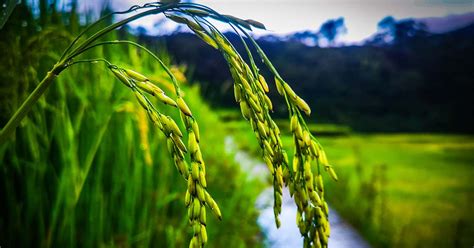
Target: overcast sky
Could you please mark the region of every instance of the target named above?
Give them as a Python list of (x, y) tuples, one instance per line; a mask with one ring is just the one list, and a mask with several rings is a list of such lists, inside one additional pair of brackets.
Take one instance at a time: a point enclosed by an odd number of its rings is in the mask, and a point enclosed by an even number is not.
[[(246, 19), (254, 19), (262, 22), (267, 26), (268, 32), (255, 31), (259, 34), (286, 34), (298, 31), (307, 30), (317, 31), (325, 20), (343, 17), (348, 32), (339, 39), (343, 42), (359, 42), (376, 32), (378, 22), (384, 17), (390, 15), (396, 19), (411, 18), (440, 17), (470, 13), (470, 15), (452, 18), (456, 25), (464, 25), (474, 22), (474, 0), (356, 0), (253, 0), (201, 0), (196, 2), (200, 2), (222, 13), (229, 14)], [(134, 22), (131, 26), (135, 27), (140, 26), (145, 27), (152, 34), (157, 34), (157, 29), (153, 27), (159, 17), (149, 17)], [(111, 3), (114, 9), (119, 10), (125, 9), (134, 4), (142, 4), (149, 1), (143, 0), (112, 0)], [(175, 29), (174, 24), (169, 23), (164, 26), (170, 29)], [(446, 23), (439, 24), (435, 18), (434, 26), (446, 25)]]

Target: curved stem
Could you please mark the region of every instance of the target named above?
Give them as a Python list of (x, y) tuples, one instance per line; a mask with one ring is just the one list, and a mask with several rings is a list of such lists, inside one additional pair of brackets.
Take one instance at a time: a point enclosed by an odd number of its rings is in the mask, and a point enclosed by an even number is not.
[[(69, 50), (71, 50), (75, 42), (77, 42), (78, 38), (73, 41), (73, 42), (66, 50), (58, 63), (51, 69), (25, 101), (10, 119), (0, 132), (0, 144), (4, 143), (8, 137), (8, 136), (12, 134), (21, 121), (31, 109), (32, 107), (44, 93), (46, 90), (52, 83), (55, 77), (68, 66), (70, 59), (80, 54), (92, 43), (107, 33), (132, 21), (148, 15), (157, 14), (176, 7), (176, 4), (171, 4), (158, 7), (154, 9), (148, 10), (132, 16), (123, 20), (108, 26), (99, 31), (80, 44), (67, 55)], [(91, 28), (87, 28), (81, 35), (90, 29)]]
[(179, 85), (176, 78), (175, 77), (172, 73), (170, 69), (165, 65), (163, 61), (147, 48), (135, 42), (126, 40), (116, 40), (112, 41), (106, 41), (97, 43), (86, 48), (81, 52), (84, 52), (98, 46), (106, 45), (125, 44), (132, 45), (139, 48), (143, 50), (155, 59), (165, 71), (168, 75), (172, 81), (174, 87), (177, 95), (179, 98), (181, 95)]
[(64, 59), (65, 57), (68, 53), (73, 47), (80, 38), (81, 37), (88, 31), (99, 23), (106, 19), (107, 18), (111, 17), (111, 16), (116, 13), (110, 13), (102, 17), (98, 20), (85, 28), (71, 43), (65, 50), (60, 58), (60, 60)]
[(118, 11), (107, 14), (88, 26), (77, 36), (63, 53), (61, 57), (61, 60), (65, 58), (65, 57), (68, 53), (73, 47), (79, 39), (81, 37), (88, 31), (101, 22), (114, 15), (119, 14), (126, 14), (140, 9), (147, 8), (152, 8), (152, 7), (156, 8), (156, 6), (151, 6), (146, 4), (142, 6), (136, 5), (131, 6), (128, 10), (122, 11)]
[(69, 63), (67, 67), (69, 67), (76, 64), (83, 63), (92, 63), (103, 62), (107, 64), (109, 66), (113, 65), (108, 61), (105, 59), (101, 58), (97, 58), (95, 59), (91, 59), (77, 60), (70, 63)]
[[(37, 102), (40, 97), (52, 83), (55, 77), (68, 66), (71, 59), (89, 49), (90, 45), (99, 38), (111, 31), (139, 18), (146, 16), (164, 12), (171, 9), (182, 7), (192, 8), (204, 10), (214, 14), (221, 21), (226, 22), (230, 22), (232, 21), (215, 11), (202, 5), (196, 4), (176, 3), (178, 4), (169, 4), (157, 5), (151, 4), (140, 7), (133, 7), (126, 11), (116, 13), (127, 13), (142, 8), (148, 8), (152, 7), (155, 9), (147, 10), (110, 25), (97, 32), (80, 44), (75, 48), (73, 48), (79, 38), (99, 22), (105, 19), (106, 17), (100, 19), (82, 32), (69, 46), (62, 55), (60, 60), (47, 74), (7, 123), (0, 132), (0, 145), (13, 133), (15, 128), (19, 125), (21, 121), (31, 109), (33, 105)], [(169, 69), (158, 59), (163, 67), (173, 80), (173, 83), (177, 88), (176, 92), (179, 97), (180, 93), (176, 80)], [(130, 42), (129, 44), (137, 45), (151, 54), (156, 58), (158, 58), (147, 49), (135, 43)], [(249, 35), (244, 32), (247, 36)]]
[(70, 54), (65, 60), (67, 60), (78, 55), (79, 54), (91, 44), (102, 36), (113, 30), (139, 18), (150, 15), (160, 13), (165, 11), (176, 7), (176, 5), (164, 5), (164, 6), (142, 12), (120, 21), (111, 25), (110, 25), (94, 34), (76, 48)]

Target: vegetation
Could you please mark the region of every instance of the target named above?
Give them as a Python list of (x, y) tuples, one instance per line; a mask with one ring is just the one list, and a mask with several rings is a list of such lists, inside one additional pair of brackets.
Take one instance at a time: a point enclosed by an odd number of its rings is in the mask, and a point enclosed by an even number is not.
[[(321, 175), (324, 168), (334, 180), (338, 180), (335, 172), (330, 165), (321, 146), (309, 131), (301, 112), (309, 116), (312, 110), (280, 76), (263, 51), (247, 32), (252, 27), (265, 29), (264, 25), (254, 20), (244, 20), (228, 15), (222, 15), (203, 5), (173, 1), (131, 6), (130, 10), (110, 13), (85, 28), (69, 45), (46, 75), (16, 111), (0, 132), (0, 143), (8, 149), (5, 143), (39, 99), (62, 72), (79, 64), (105, 64), (107, 69), (132, 92), (143, 109), (142, 113), (164, 134), (170, 155), (177, 169), (187, 183), (185, 198), (189, 222), (193, 229), (193, 235), (189, 247), (202, 247), (208, 242), (206, 208), (209, 208), (218, 219), (222, 219), (222, 213), (207, 187), (206, 168), (200, 146), (200, 133), (197, 121), (184, 99), (184, 93), (180, 87), (175, 73), (158, 57), (145, 47), (131, 41), (123, 40), (101, 41), (104, 36), (134, 20), (150, 15), (163, 13), (167, 18), (175, 22), (186, 25), (201, 39), (224, 55), (234, 80), (234, 98), (240, 105), (243, 117), (250, 123), (272, 176), (274, 191), (274, 209), (276, 226), (280, 226), (279, 215), (281, 211), (283, 183), (288, 185), (298, 207), (297, 223), (304, 238), (306, 247), (327, 247), (330, 232), (328, 219), (328, 207), (325, 201)], [(58, 186), (58, 199), (53, 207), (59, 212), (53, 212), (48, 228), (40, 234), (39, 238), (46, 236), (45, 245), (50, 246), (53, 239), (58, 238), (60, 244), (65, 244), (65, 235), (57, 236), (58, 213), (67, 212), (61, 226), (67, 225), (70, 215), (69, 210), (74, 209), (81, 195), (84, 182), (110, 119), (102, 119), (102, 132), (90, 143), (91, 147), (84, 155), (84, 161), (76, 154), (77, 148), (70, 144), (76, 137), (74, 127), (82, 122), (84, 108), (80, 110), (79, 122), (68, 118), (69, 112), (59, 124), (58, 132), (66, 135), (67, 141), (57, 144), (62, 155), (70, 154), (62, 161), (70, 165), (66, 170), (65, 175), (78, 174)], [(176, 99), (157, 85), (157, 81), (143, 73), (113, 63), (102, 54), (96, 58), (78, 59), (93, 50), (108, 45), (129, 45), (138, 49), (152, 59), (163, 71), (172, 85), (171, 93), (176, 95)], [(269, 90), (265, 78), (261, 75), (246, 41), (242, 38), (241, 34), (247, 37), (261, 59), (274, 76), (278, 92), (285, 100), (291, 119), (291, 128), (294, 134), (295, 152), (293, 165), (290, 166), (280, 138), (280, 130), (271, 117), (272, 103), (266, 94)], [(246, 62), (229, 41), (208, 19), (212, 19), (226, 23), (235, 30), (246, 50), (250, 65)], [(182, 123), (187, 134), (185, 138), (174, 117), (165, 112), (163, 104), (178, 108)], [(96, 30), (93, 29), (114, 15), (131, 13), (139, 11), (131, 16)], [(139, 130), (143, 140), (147, 134), (142, 123)], [(14, 149), (11, 155), (6, 157), (7, 161), (17, 156)], [(144, 154), (149, 165), (152, 160), (150, 154)], [(160, 104), (149, 100), (149, 96), (156, 97)], [(7, 190), (10, 197), (15, 195), (15, 190)], [(45, 152), (34, 147), (34, 151), (39, 152), (40, 156)], [(144, 147), (146, 151), (150, 146), (146, 141)], [(186, 137), (188, 141), (187, 147), (183, 141)], [(73, 193), (67, 190), (72, 185)], [(64, 95), (61, 90), (59, 96)]]
[[(16, 131), (15, 139), (1, 146), (0, 154), (1, 168), (0, 198), (1, 203), (0, 240), (3, 246), (28, 247), (82, 247), (150, 246), (183, 247), (193, 234), (189, 229), (185, 211), (182, 207), (186, 188), (167, 153), (165, 137), (158, 132), (148, 120), (146, 111), (142, 110), (128, 90), (116, 82), (106, 67), (86, 64), (78, 64), (61, 74), (45, 96), (33, 109), (30, 115)], [(222, 222), (208, 217), (207, 231), (213, 247), (220, 247), (230, 243), (240, 246), (258, 246), (261, 241), (256, 223), (257, 212), (253, 204), (262, 186), (257, 182), (246, 179), (246, 175), (233, 160), (225, 155), (223, 137), (226, 133), (223, 127), (214, 125), (219, 120), (200, 97), (198, 88), (184, 85), (183, 90), (190, 105), (195, 107), (193, 114), (201, 126), (201, 141), (208, 166), (208, 189), (224, 211)], [(117, 61), (121, 67), (132, 68), (145, 72), (167, 92), (171, 92), (172, 85), (164, 70), (156, 65), (150, 57), (132, 48), (122, 47), (103, 47), (89, 53), (90, 57), (105, 56), (111, 61)], [(43, 58), (44, 50), (42, 45), (36, 45), (29, 52)], [(8, 74), (16, 75), (25, 68), (19, 67), (9, 67)], [(185, 84), (182, 72), (173, 66), (171, 71)], [(164, 109), (163, 113), (179, 119), (176, 111)], [(170, 59), (164, 51), (159, 55), (168, 64)], [(37, 37), (21, 37), (32, 42), (41, 42)], [(59, 50), (52, 49), (52, 56), (59, 56)], [(9, 82), (17, 86), (22, 81), (18, 79)], [(16, 62), (23, 58), (19, 56), (10, 58)], [(44, 75), (44, 71), (39, 70), (37, 75)], [(41, 32), (37, 35), (41, 37), (45, 34)], [(247, 184), (239, 183), (245, 179)]]
[[(358, 133), (362, 131), (416, 131), (473, 132), (471, 95), (472, 61), (465, 56), (473, 49), (472, 26), (451, 33), (435, 35), (424, 32), (414, 22), (383, 19), (390, 27), (362, 46), (333, 48), (308, 47), (295, 39), (283, 40), (268, 36), (254, 42), (246, 28), (265, 27), (258, 22), (220, 15), (198, 4), (155, 4), (132, 7), (152, 12), (165, 7), (173, 10), (166, 13), (169, 19), (187, 25), (194, 34), (176, 34), (164, 37), (165, 43), (157, 42), (156, 37), (131, 37), (126, 30), (112, 31), (113, 19), (108, 15), (62, 53), (84, 27), (78, 20), (91, 18), (76, 15), (77, 1), (71, 1), (71, 11), (60, 11), (50, 6), (47, 0), (18, 4), (0, 32), (0, 47), (3, 57), (0, 63), (0, 126), (4, 127), (19, 108), (22, 115), (28, 113), (21, 105), (46, 74), (47, 81), (27, 104), (31, 110), (24, 119), (18, 115), (0, 134), (0, 157), (0, 246), (13, 247), (177, 247), (206, 245), (212, 247), (261, 247), (263, 238), (256, 224), (255, 200), (264, 187), (273, 186), (275, 221), (278, 226), (283, 183), (289, 187), (298, 208), (297, 223), (307, 246), (326, 246), (329, 233), (326, 201), (361, 232), (375, 247), (462, 247), (473, 245), (473, 169), (474, 139), (471, 135)], [(239, 146), (266, 162), (271, 173), (267, 185), (249, 175), (225, 152), (224, 137), (234, 135)], [(209, 21), (213, 17), (235, 28), (236, 33), (223, 35)], [(327, 21), (328, 43), (333, 41), (344, 20)], [(338, 177), (324, 158), (322, 144), (340, 178), (337, 183), (321, 175), (324, 169), (334, 178)], [(302, 113), (310, 114), (309, 105), (294, 92), (301, 93), (309, 104), (319, 107), (309, 118), (319, 124), (306, 123)], [(393, 35), (392, 43), (383, 43), (384, 35)], [(207, 104), (209, 100), (220, 110), (211, 109)], [(205, 215), (208, 208), (217, 218)], [(282, 78), (295, 83), (293, 89)], [(240, 111), (235, 109), (235, 100), (240, 104)], [(97, 30), (105, 34), (98, 38)]]
[[(309, 127), (317, 134), (326, 151), (331, 157), (338, 172), (339, 182), (326, 181), (330, 206), (356, 227), (367, 240), (375, 247), (418, 247), (422, 246), (461, 247), (468, 245), (474, 241), (470, 234), (474, 230), (472, 210), (472, 200), (474, 196), (471, 183), (474, 177), (472, 166), (474, 159), (474, 137), (467, 135), (415, 134), (361, 134), (349, 132), (343, 127), (313, 124)], [(220, 119), (227, 119), (227, 127), (234, 132), (245, 130), (243, 123), (233, 116), (232, 111), (219, 111)], [(240, 135), (239, 144), (241, 148), (255, 153), (258, 149), (250, 135)], [(282, 141), (289, 144), (293, 138), (289, 127), (282, 126)]]
[(321, 142), (337, 166), (340, 178), (338, 183), (328, 182), (328, 191), (331, 196), (331, 205), (358, 228), (377, 247), (462, 247), (471, 245), (474, 241), (471, 234), (474, 230), (474, 217), (472, 213), (474, 195), (472, 185), (474, 174), (472, 163), (474, 159), (474, 137), (466, 135), (406, 134), (375, 134), (371, 135), (355, 135), (343, 137), (320, 138)]

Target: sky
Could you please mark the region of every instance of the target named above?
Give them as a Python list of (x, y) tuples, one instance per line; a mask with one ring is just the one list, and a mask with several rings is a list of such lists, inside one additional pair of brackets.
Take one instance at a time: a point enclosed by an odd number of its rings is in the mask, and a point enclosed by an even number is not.
[[(318, 31), (322, 23), (329, 19), (344, 18), (347, 33), (339, 37), (339, 41), (345, 43), (354, 43), (359, 42), (373, 35), (377, 30), (377, 23), (383, 18), (391, 14), (395, 19), (416, 18), (428, 18), (430, 28), (441, 31), (452, 26), (463, 26), (474, 22), (474, 0), (341, 0), (233, 0), (200, 0), (199, 3), (209, 6), (221, 13), (234, 15), (243, 19), (255, 19), (267, 25), (267, 31), (255, 31), (256, 36), (269, 34), (284, 35), (305, 30)], [(129, 26), (135, 28), (139, 26), (144, 27), (152, 35), (159, 34), (159, 30), (154, 26), (161, 16), (153, 16), (136, 21)], [(110, 3), (115, 10), (123, 10), (134, 4), (142, 4), (149, 1), (143, 0), (114, 0)], [(168, 22), (163, 24), (164, 28), (170, 31), (177, 27), (173, 24)], [(453, 15), (448, 21), (444, 19), (430, 17), (443, 17)]]

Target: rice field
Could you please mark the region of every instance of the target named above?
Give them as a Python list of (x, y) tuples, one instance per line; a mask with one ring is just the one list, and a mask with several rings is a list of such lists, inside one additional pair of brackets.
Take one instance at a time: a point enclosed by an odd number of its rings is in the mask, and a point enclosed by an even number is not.
[[(474, 137), (467, 135), (437, 134), (360, 134), (347, 132), (344, 126), (342, 132), (336, 125), (312, 125), (311, 129), (316, 131), (316, 136), (325, 149), (330, 162), (338, 173), (339, 181), (335, 182), (325, 177), (327, 202), (334, 208), (348, 221), (375, 247), (467, 247), (474, 243), (474, 214), (472, 213), (474, 198)], [(242, 148), (252, 152), (255, 156), (259, 156), (258, 147), (252, 140), (252, 136), (242, 131), (240, 142)], [(235, 132), (246, 129), (244, 123), (237, 121), (228, 121), (228, 127)], [(283, 144), (291, 144), (291, 136), (283, 135)], [(232, 116), (227, 110), (220, 113), (226, 118)]]
[(425, 134), (375, 134), (371, 135), (354, 135), (343, 137), (319, 138), (339, 175), (340, 180), (336, 184), (327, 179), (328, 199), (333, 206), (362, 232), (368, 240), (380, 247), (470, 247), (474, 242), (474, 216), (473, 212), (474, 192), (474, 137), (461, 135)]

